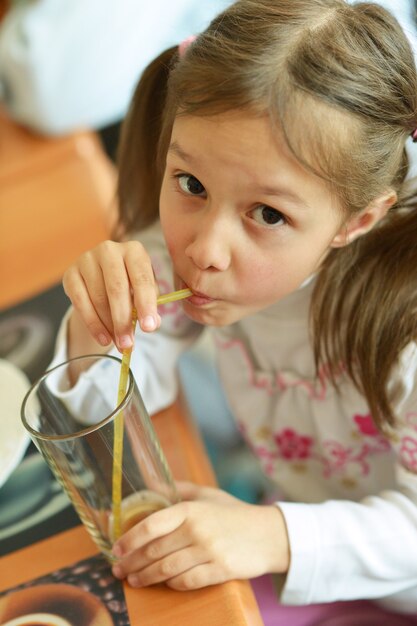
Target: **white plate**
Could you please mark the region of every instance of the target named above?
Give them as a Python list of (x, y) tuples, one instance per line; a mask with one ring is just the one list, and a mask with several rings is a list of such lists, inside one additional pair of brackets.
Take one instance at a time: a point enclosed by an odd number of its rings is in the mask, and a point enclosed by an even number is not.
[(51, 473), (43, 458), (38, 452), (29, 455), (23, 460), (0, 492), (0, 542), (45, 522), (72, 504)]
[(21, 460), (28, 445), (30, 438), (21, 421), (20, 412), (22, 402), (24, 397), (30, 386), (30, 382), (24, 373), (11, 363), (5, 360), (0, 360), (0, 487), (4, 484), (9, 476)]

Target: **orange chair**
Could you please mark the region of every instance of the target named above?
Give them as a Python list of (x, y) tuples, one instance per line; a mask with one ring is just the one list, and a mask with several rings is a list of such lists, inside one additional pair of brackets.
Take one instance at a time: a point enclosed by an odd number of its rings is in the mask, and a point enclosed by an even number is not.
[(82, 252), (109, 237), (115, 218), (115, 195), (116, 175), (115, 168), (105, 154), (98, 138), (94, 132), (78, 132), (61, 138), (49, 138), (32, 133), (10, 120), (6, 113), (0, 109), (0, 309), (13, 306), (46, 290), (61, 280), (64, 270)]

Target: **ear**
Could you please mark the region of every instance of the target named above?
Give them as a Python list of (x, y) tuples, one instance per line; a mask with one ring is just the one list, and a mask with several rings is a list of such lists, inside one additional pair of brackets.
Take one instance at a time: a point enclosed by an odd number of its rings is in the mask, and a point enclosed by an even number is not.
[(386, 215), (389, 210), (397, 201), (397, 195), (395, 191), (390, 189), (385, 192), (372, 201), (364, 210), (350, 217), (348, 221), (343, 224), (341, 228), (332, 240), (331, 247), (342, 247), (350, 243), (359, 237), (367, 233)]

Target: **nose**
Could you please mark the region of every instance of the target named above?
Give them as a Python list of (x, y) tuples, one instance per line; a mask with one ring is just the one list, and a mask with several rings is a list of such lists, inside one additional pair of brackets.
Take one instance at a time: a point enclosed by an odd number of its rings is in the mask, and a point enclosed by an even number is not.
[(224, 219), (220, 219), (213, 211), (213, 215), (207, 214), (204, 217), (200, 215), (193, 238), (185, 249), (185, 253), (200, 270), (204, 270), (211, 269), (219, 271), (225, 271), (229, 268), (232, 258), (232, 228), (230, 223)]

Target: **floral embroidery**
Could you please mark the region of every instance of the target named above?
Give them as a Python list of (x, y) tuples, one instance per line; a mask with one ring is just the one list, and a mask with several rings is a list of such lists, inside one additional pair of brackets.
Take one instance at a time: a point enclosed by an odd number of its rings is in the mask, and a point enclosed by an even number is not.
[(291, 468), (296, 471), (300, 472), (306, 469), (299, 461), (307, 459), (311, 456), (311, 447), (314, 440), (310, 437), (297, 434), (293, 429), (285, 428), (279, 433), (277, 433), (272, 437), (276, 444), (272, 450), (270, 438), (270, 445), (260, 444), (256, 445), (249, 441), (254, 452), (261, 460), (264, 472), (269, 476), (273, 477), (276, 469), (275, 467), (276, 459), (282, 458), (292, 462)]
[[(338, 477), (345, 487), (354, 488), (358, 483), (358, 479), (368, 475), (371, 471), (370, 458), (376, 455), (389, 453), (392, 445), (376, 428), (370, 414), (355, 414), (350, 418), (356, 426), (351, 436), (350, 445), (330, 439), (315, 442), (313, 437), (299, 433), (289, 426), (268, 436), (268, 427), (262, 426), (253, 429), (240, 423), (240, 430), (254, 452), (259, 458), (266, 474), (272, 477), (279, 471), (279, 460), (287, 462), (292, 471), (306, 471), (310, 462), (320, 464), (322, 471), (322, 476), (327, 479)], [(312, 401), (321, 402), (326, 401), (329, 374), (328, 367), (323, 366), (318, 375), (318, 381), (300, 377), (290, 371), (260, 372), (256, 369), (247, 348), (242, 340), (236, 338), (225, 340), (217, 338), (216, 343), (220, 350), (238, 350), (242, 360), (246, 367), (248, 385), (270, 395), (296, 388), (302, 389)], [(343, 376), (345, 368), (341, 365), (336, 372), (336, 376)], [(416, 450), (416, 468), (417, 466), (417, 448)]]
[(311, 437), (299, 435), (292, 429), (286, 428), (279, 433), (274, 435), (274, 439), (280, 452), (280, 456), (286, 459), (292, 460), (297, 459), (306, 459), (310, 457), (311, 453), (311, 448), (313, 441)]
[(406, 422), (410, 427), (417, 431), (417, 413), (415, 412), (410, 412), (405, 415)]
[(259, 428), (255, 434), (257, 439), (260, 440), (264, 440), (269, 441), (271, 438), (272, 434), (270, 428), (266, 426), (261, 426), (263, 427)]
[(369, 474), (370, 468), (365, 458), (376, 451), (366, 444), (357, 451), (338, 442), (329, 440), (322, 443), (326, 453), (324, 457), (319, 457), (323, 465), (323, 475), (327, 478), (335, 474), (342, 474), (348, 472), (349, 476), (353, 472), (360, 475), (365, 476)]
[(326, 453), (324, 457), (325, 473), (329, 475), (334, 471), (339, 470), (349, 463), (352, 452), (350, 448), (346, 448), (340, 442), (329, 440), (323, 442), (323, 447)]
[(364, 415), (356, 414), (353, 418), (359, 429), (362, 434), (366, 436), (376, 437), (380, 434), (376, 427), (370, 414)]
[(285, 391), (290, 388), (295, 387), (299, 387), (304, 388), (312, 399), (323, 401), (325, 400), (327, 391), (327, 386), (325, 374), (326, 368), (319, 370), (317, 382), (301, 379), (284, 372), (277, 372), (276, 377), (276, 382), (278, 387), (281, 391)]
[(261, 459), (262, 463), (263, 469), (266, 475), (270, 477), (273, 477), (275, 471), (274, 460), (276, 458), (276, 454), (272, 453), (267, 447), (263, 446), (251, 446), (255, 454)]
[[(390, 448), (389, 442), (378, 432), (374, 434), (374, 430), (370, 426), (370, 416), (358, 416), (360, 426), (366, 434), (367, 439), (359, 447), (350, 447), (334, 440), (322, 441), (323, 453), (320, 453), (314, 444), (314, 439), (309, 436), (299, 434), (293, 428), (285, 428), (274, 434), (273, 439), (268, 445), (267, 441), (255, 436), (255, 440), (250, 444), (255, 453), (261, 460), (264, 470), (270, 477), (276, 472), (276, 463), (279, 458), (291, 463), (291, 469), (295, 470), (301, 468), (300, 461), (317, 461), (322, 467), (323, 477), (329, 479), (333, 476), (340, 476), (342, 480), (348, 480), (350, 488), (357, 484), (357, 478), (368, 475), (370, 471), (369, 457), (374, 455), (388, 452)], [(417, 440), (413, 449), (415, 466), (417, 470)], [(246, 431), (246, 438), (251, 440)]]
[[(219, 349), (224, 350), (230, 350), (238, 348), (247, 367), (249, 385), (257, 389), (262, 389), (271, 396), (278, 391), (285, 391), (288, 389), (299, 387), (305, 390), (305, 392), (311, 399), (319, 401), (325, 401), (327, 392), (328, 367), (325, 365), (320, 368), (317, 381), (301, 378), (289, 372), (285, 372), (279, 371), (274, 374), (256, 371), (249, 353), (243, 341), (239, 339), (222, 340), (216, 337), (216, 344)], [(342, 374), (342, 368), (339, 368), (338, 373)]]
[(346, 477), (344, 477), (341, 481), (342, 485), (347, 489), (353, 489), (357, 487), (358, 486), (358, 482), (352, 478)]
[(408, 436), (402, 439), (400, 450), (400, 456), (403, 463), (406, 468), (414, 472), (417, 472), (417, 440), (416, 440)]

